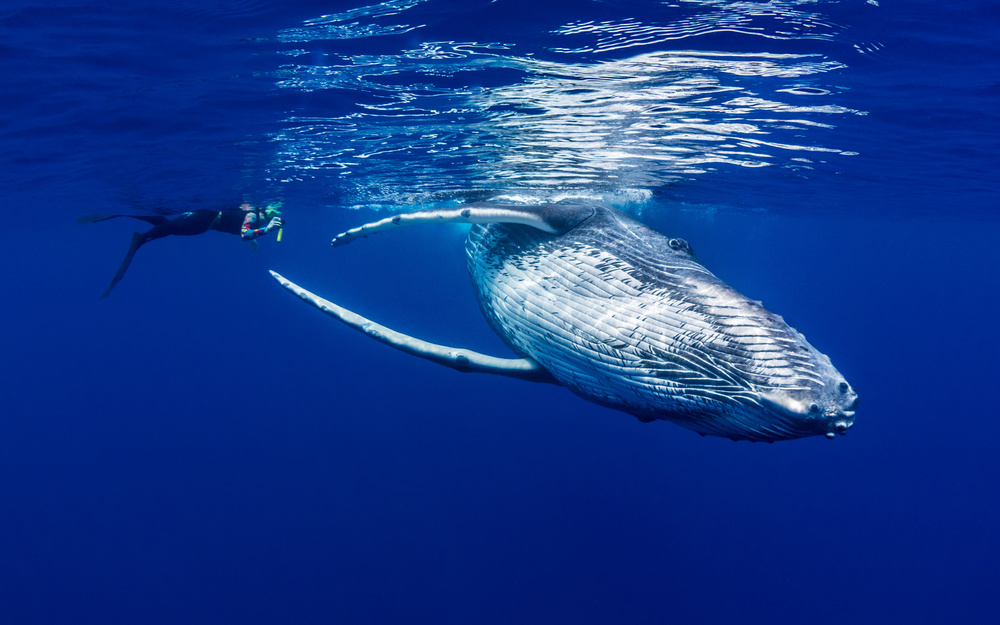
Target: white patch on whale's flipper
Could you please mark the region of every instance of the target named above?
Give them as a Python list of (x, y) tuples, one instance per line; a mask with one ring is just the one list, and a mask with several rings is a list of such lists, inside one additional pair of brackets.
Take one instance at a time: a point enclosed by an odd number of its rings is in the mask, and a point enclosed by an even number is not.
[(333, 303), (293, 283), (274, 271), (270, 271), (271, 275), (285, 288), (304, 301), (345, 324), (385, 344), (410, 354), (465, 372), (490, 373), (532, 381), (555, 382), (544, 368), (531, 358), (508, 359), (490, 356), (469, 350), (435, 344), (392, 330)]

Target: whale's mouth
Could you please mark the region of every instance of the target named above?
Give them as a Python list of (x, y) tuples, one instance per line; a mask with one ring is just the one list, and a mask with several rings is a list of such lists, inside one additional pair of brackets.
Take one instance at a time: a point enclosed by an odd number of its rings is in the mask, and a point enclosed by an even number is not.
[(816, 435), (820, 434), (832, 439), (839, 435), (844, 435), (854, 426), (855, 408), (858, 401), (854, 401), (847, 409), (829, 406), (824, 409), (817, 403), (807, 403), (779, 393), (761, 393), (762, 403), (770, 408), (774, 415), (782, 418), (788, 429), (800, 431), (799, 436)]
[(827, 438), (832, 439), (839, 435), (845, 435), (849, 429), (853, 428), (856, 411), (859, 402), (859, 398), (856, 395), (853, 400), (847, 407), (830, 414), (829, 416), (831, 427), (825, 434)]
[(832, 439), (839, 435), (845, 435), (849, 429), (853, 428), (854, 422), (854, 411), (845, 411), (839, 414), (840, 418), (831, 422), (831, 429), (828, 430), (825, 435), (828, 439)]

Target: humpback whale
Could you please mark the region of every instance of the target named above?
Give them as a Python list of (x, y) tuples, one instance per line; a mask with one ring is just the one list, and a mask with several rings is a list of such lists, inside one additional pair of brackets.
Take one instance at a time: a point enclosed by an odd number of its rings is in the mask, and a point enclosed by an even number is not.
[(271, 271), (280, 285), (318, 309), (390, 346), (462, 371), (490, 373), (561, 385), (589, 401), (630, 414), (643, 421), (666, 420), (701, 434), (743, 440), (771, 442), (820, 435), (832, 438), (852, 428), (859, 396), (828, 359), (780, 317), (725, 284), (700, 264), (686, 240), (662, 235), (615, 209), (597, 203), (573, 202), (527, 207), (481, 202), (457, 208), (431, 209), (392, 216), (336, 235), (331, 244), (338, 247), (362, 237), (408, 225), (435, 223), (472, 223), (465, 245), (468, 268), (484, 317), (519, 358), (501, 358), (427, 342), (382, 326), (315, 294)]

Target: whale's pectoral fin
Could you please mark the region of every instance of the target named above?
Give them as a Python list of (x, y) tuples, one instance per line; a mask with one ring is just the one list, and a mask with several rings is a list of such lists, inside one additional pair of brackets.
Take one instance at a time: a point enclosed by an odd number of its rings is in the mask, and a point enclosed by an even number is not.
[(306, 302), (345, 324), (385, 344), (405, 352), (449, 367), (464, 372), (474, 372), (489, 373), (522, 379), (530, 381), (556, 383), (552, 375), (531, 358), (510, 359), (494, 357), (468, 350), (433, 344), (393, 330), (369, 320), (329, 301), (293, 283), (274, 271), (270, 271), (271, 275), (285, 288)]
[(332, 246), (341, 246), (359, 238), (403, 226), (433, 223), (462, 223), (475, 224), (498, 223), (512, 223), (530, 226), (551, 234), (562, 234), (572, 229), (594, 214), (594, 208), (586, 204), (567, 204), (559, 203), (534, 206), (518, 206), (490, 203), (475, 203), (463, 207), (440, 209), (432, 209), (400, 214), (354, 228), (334, 237), (332, 241)]

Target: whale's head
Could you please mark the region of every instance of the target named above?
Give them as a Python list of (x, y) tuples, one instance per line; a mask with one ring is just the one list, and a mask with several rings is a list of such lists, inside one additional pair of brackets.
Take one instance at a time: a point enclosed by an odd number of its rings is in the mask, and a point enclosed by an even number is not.
[(772, 387), (759, 393), (763, 404), (791, 429), (810, 435), (823, 435), (831, 439), (844, 434), (853, 426), (859, 399), (858, 393), (832, 365), (826, 356), (815, 352), (818, 357), (818, 375), (801, 380), (801, 384), (791, 387)]

